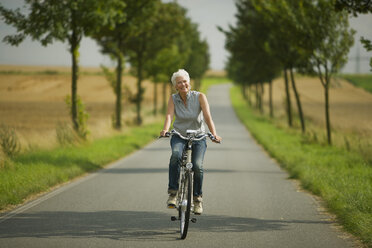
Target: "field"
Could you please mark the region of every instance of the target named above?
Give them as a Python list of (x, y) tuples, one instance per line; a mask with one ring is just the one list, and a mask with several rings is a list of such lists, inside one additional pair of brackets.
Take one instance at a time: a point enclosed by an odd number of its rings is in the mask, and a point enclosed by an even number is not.
[[(58, 123), (70, 123), (69, 111), (64, 101), (66, 95), (70, 95), (71, 76), (69, 72), (70, 68), (66, 67), (4, 66), (0, 66), (0, 122), (15, 128), (23, 144), (30, 145), (35, 145), (43, 147), (55, 144), (55, 130)], [(100, 68), (81, 68), (78, 84), (78, 95), (80, 95), (90, 116), (88, 122), (88, 126), (91, 132), (91, 136), (94, 138), (106, 136), (113, 132), (111, 126), (111, 117), (114, 111), (115, 96), (111, 87), (108, 82), (102, 74)], [(149, 116), (149, 112), (152, 110), (153, 92), (153, 84), (149, 81), (145, 81), (142, 86), (145, 88), (143, 116)], [(128, 99), (124, 99), (123, 106), (123, 117), (124, 123), (128, 123), (132, 122), (135, 116), (134, 105), (129, 103)], [(128, 87), (133, 95), (136, 93), (136, 78), (128, 75), (123, 76), (123, 86)], [(158, 99), (158, 107), (160, 107), (162, 98)], [(161, 86), (158, 86), (158, 92), (161, 92)]]
[[(332, 143), (339, 147), (343, 147), (349, 150), (355, 151), (363, 155), (366, 160), (372, 162), (372, 94), (364, 89), (356, 86), (341, 78), (336, 78), (331, 81), (330, 96), (330, 116), (332, 132)], [(308, 77), (295, 75), (297, 88), (300, 95), (302, 106), (306, 121), (306, 131), (311, 140), (326, 144), (325, 116), (324, 101), (324, 90), (318, 78), (314, 77)], [(285, 95), (285, 88), (283, 78), (279, 78), (273, 81), (273, 97), (275, 122), (282, 127), (287, 127), (287, 118), (284, 111)], [(269, 111), (268, 107), (269, 97), (269, 88), (267, 84), (264, 88), (264, 102), (266, 116)], [(290, 89), (291, 98), (293, 113), (297, 114), (297, 107), (294, 95), (291, 86)], [(294, 124), (299, 129), (300, 124), (298, 118), (296, 118)]]
[[(356, 132), (363, 135), (372, 135), (372, 94), (360, 88), (356, 87), (344, 80), (340, 79), (332, 80), (330, 91), (330, 113), (332, 125), (335, 129), (343, 130), (345, 132)], [(302, 103), (305, 116), (320, 125), (324, 126), (325, 121), (324, 106), (324, 90), (318, 78), (314, 78), (301, 76), (297, 76), (296, 80)], [(283, 106), (285, 97), (285, 90), (284, 81), (281, 77), (273, 82), (273, 101), (276, 108), (274, 115), (279, 116), (284, 116), (284, 110)], [(296, 110), (297, 108), (293, 93), (291, 90), (292, 108)], [(268, 102), (268, 96), (269, 90), (267, 85), (264, 90), (265, 94), (264, 99)]]
[[(56, 143), (55, 130), (58, 123), (71, 123), (67, 107), (64, 101), (65, 97), (70, 94), (71, 77), (69, 67), (14, 66), (0, 65), (0, 122), (15, 128), (22, 142), (27, 145), (48, 146)], [(368, 142), (372, 135), (372, 94), (341, 79), (333, 80), (330, 92), (330, 110), (332, 126), (335, 130), (345, 134), (361, 137)], [(114, 111), (115, 96), (109, 84), (101, 72), (101, 68), (81, 68), (78, 86), (78, 92), (86, 106), (86, 110), (90, 115), (88, 125), (93, 138), (106, 136), (112, 134), (111, 117)], [(305, 116), (319, 127), (324, 127), (324, 97), (323, 89), (318, 78), (295, 76), (303, 105)], [(283, 105), (284, 101), (284, 86), (283, 79), (279, 78), (273, 82), (273, 98), (275, 109), (274, 114), (285, 123), (285, 118)], [(143, 85), (145, 89), (143, 116), (151, 117), (153, 94), (153, 84), (149, 81), (145, 81)], [(134, 116), (134, 105), (124, 100), (123, 119), (126, 124), (133, 122)], [(136, 78), (126, 74), (123, 78), (123, 85), (129, 88), (132, 93), (136, 94)], [(267, 114), (268, 88), (266, 84), (264, 92)], [(209, 76), (221, 76), (223, 72), (215, 72)], [(292, 93), (292, 108), (296, 109), (295, 101)], [(161, 95), (157, 103), (159, 108), (161, 106)], [(161, 94), (161, 89), (159, 85), (157, 91)]]

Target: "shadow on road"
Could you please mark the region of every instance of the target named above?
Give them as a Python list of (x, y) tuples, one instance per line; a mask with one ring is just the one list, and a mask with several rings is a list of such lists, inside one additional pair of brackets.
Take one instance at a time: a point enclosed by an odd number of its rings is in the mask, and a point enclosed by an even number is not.
[[(21, 213), (3, 222), (0, 227), (0, 245), (3, 238), (18, 238), (22, 237), (51, 238), (67, 237), (72, 238), (99, 238), (119, 240), (146, 240), (157, 241), (174, 240), (178, 239), (178, 222), (170, 222), (170, 215), (159, 212), (113, 211), (81, 212), (57, 211), (55, 212)], [(198, 222), (190, 226), (190, 232), (250, 232), (280, 230), (288, 230), (293, 223), (307, 225), (323, 223), (328, 223), (324, 221), (292, 220), (267, 220), (251, 218), (211, 215), (204, 215), (198, 218)]]
[[(111, 169), (107, 169), (99, 171), (98, 173), (104, 173), (123, 174), (144, 174), (148, 173), (152, 174), (157, 173), (168, 173), (168, 168), (109, 168)], [(228, 173), (237, 172), (233, 170), (219, 169), (205, 169), (205, 172), (208, 173)]]

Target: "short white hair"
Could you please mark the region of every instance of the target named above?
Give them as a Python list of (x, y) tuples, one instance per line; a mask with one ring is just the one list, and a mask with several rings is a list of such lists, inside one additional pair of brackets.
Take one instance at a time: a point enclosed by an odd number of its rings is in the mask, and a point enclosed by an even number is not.
[(173, 86), (176, 86), (176, 78), (179, 77), (183, 77), (188, 81), (186, 82), (190, 83), (190, 77), (187, 71), (183, 69), (180, 69), (176, 72), (174, 72), (171, 78), (171, 83), (172, 81)]

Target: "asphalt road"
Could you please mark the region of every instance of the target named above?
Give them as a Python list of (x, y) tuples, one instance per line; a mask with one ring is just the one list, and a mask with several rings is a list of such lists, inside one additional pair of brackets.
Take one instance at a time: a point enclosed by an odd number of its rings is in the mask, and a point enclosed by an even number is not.
[(178, 222), (170, 222), (170, 216), (176, 214), (175, 210), (166, 210), (169, 151), (169, 139), (160, 139), (126, 158), (112, 164), (105, 169), (73, 182), (60, 188), (1, 217), (0, 222), (0, 248), (30, 247), (57, 247), (195, 247), (286, 247), (312, 247), (353, 247), (352, 242), (344, 238), (327, 215), (319, 211), (319, 205), (312, 196), (299, 190), (294, 181), (288, 179), (288, 175), (258, 146), (236, 117), (231, 107), (228, 95), (229, 85), (211, 87), (208, 96), (212, 113), (218, 132), (223, 138), (223, 143), (219, 145), (209, 142), (204, 165), (205, 170), (204, 183), (204, 212), (195, 224), (191, 223), (186, 240), (179, 240)]

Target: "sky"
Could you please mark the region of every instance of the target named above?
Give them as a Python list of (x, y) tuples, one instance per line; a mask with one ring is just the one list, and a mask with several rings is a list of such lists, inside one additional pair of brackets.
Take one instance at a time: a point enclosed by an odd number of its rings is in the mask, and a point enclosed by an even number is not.
[[(193, 22), (198, 24), (198, 28), (202, 38), (207, 40), (211, 57), (210, 68), (216, 70), (222, 70), (228, 55), (224, 48), (225, 38), (224, 34), (218, 31), (216, 27), (227, 28), (229, 24), (234, 26), (236, 8), (233, 0), (178, 0), (177, 2), (188, 10), (187, 14)], [(38, 65), (67, 66), (71, 66), (71, 57), (68, 51), (68, 46), (66, 43), (56, 42), (51, 45), (44, 47), (38, 42), (28, 38), (17, 47), (13, 47), (2, 42), (0, 42), (0, 64), (15, 65)], [(343, 68), (343, 72), (348, 73), (354, 73), (358, 71), (362, 73), (369, 73), (369, 64), (368, 60), (372, 53), (365, 50), (359, 41), (361, 35), (372, 40), (372, 14), (359, 16), (350, 20), (350, 26), (357, 31), (355, 38), (355, 44), (350, 50), (348, 64)], [(107, 56), (100, 54), (99, 48), (93, 40), (89, 38), (83, 38), (80, 48), (80, 66), (92, 66), (96, 67), (102, 64), (109, 66), (115, 65)], [(0, 41), (6, 35), (15, 33), (15, 29), (7, 25), (0, 20)], [(0, 0), (5, 7), (10, 8), (20, 7), (24, 4), (22, 0)], [(356, 59), (359, 53), (360, 60), (359, 69), (357, 69)]]

